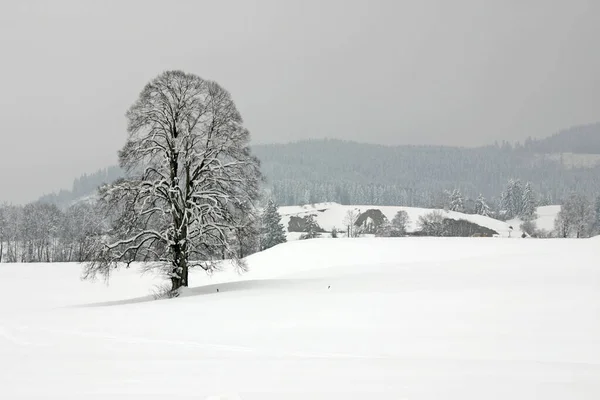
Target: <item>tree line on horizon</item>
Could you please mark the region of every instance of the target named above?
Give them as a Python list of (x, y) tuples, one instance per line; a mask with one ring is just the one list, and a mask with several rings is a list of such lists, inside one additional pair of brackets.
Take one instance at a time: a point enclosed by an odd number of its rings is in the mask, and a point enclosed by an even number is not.
[[(539, 193), (542, 204), (560, 204), (574, 192), (593, 198), (600, 190), (600, 148), (597, 144), (600, 139), (600, 123), (567, 129), (545, 139), (528, 139), (522, 144), (505, 142), (488, 146), (468, 148), (437, 146), (388, 146), (358, 143), (340, 140), (307, 140), (288, 144), (256, 145), (250, 147), (261, 162), (261, 169), (266, 179), (265, 185), (279, 205), (311, 204), (330, 200), (341, 204), (402, 205), (420, 207), (440, 207), (441, 192), (460, 188), (467, 202), (473, 203), (481, 193), (493, 207), (499, 207), (502, 201), (501, 194), (507, 180), (517, 177), (532, 184), (534, 190)], [(72, 189), (42, 196), (39, 200), (63, 208), (83, 197), (95, 195), (99, 186), (124, 176), (124, 172), (116, 165), (90, 174), (84, 174), (74, 181)], [(543, 156), (548, 153), (570, 152), (597, 153), (597, 166), (570, 167), (562, 164), (560, 158)]]

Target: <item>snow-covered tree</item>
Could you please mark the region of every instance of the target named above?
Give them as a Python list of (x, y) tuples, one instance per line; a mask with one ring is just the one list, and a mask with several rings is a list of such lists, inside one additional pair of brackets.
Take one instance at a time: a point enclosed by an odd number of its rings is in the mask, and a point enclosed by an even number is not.
[(427, 214), (423, 215), (418, 218), (417, 225), (421, 233), (427, 236), (435, 236), (440, 237), (445, 235), (444, 216), (441, 212), (436, 210)]
[(285, 228), (281, 222), (281, 217), (278, 211), (278, 207), (272, 199), (269, 199), (261, 217), (261, 235), (260, 244), (261, 250), (265, 250), (279, 244), (286, 242)]
[(523, 191), (522, 200), (521, 205), (520, 216), (524, 221), (528, 221), (534, 219), (535, 219), (536, 208), (537, 206), (535, 196), (531, 183), (527, 182)]
[(594, 218), (594, 212), (593, 207), (589, 200), (586, 197), (579, 194), (574, 193), (562, 204), (560, 213), (561, 217), (569, 227), (569, 231), (577, 238), (587, 237), (591, 234)]
[(331, 238), (338, 238), (338, 231), (336, 227), (333, 227), (331, 231)]
[(408, 225), (410, 220), (408, 213), (404, 210), (399, 210), (395, 215), (391, 222), (391, 227), (390, 236), (398, 237), (399, 236), (403, 236), (406, 234)]
[(127, 174), (127, 178), (103, 187), (100, 192), (99, 205), (111, 215), (112, 226), (94, 260), (86, 265), (85, 277), (92, 278), (99, 274), (108, 278), (110, 271), (125, 262), (137, 260), (155, 260), (154, 265), (164, 271), (171, 280), (173, 291), (188, 285), (188, 270), (194, 266), (209, 270), (213, 268), (213, 261), (224, 257), (231, 258), (242, 269), (245, 265), (238, 257), (231, 239), (232, 233), (240, 223), (241, 208), (252, 207), (258, 197), (260, 176), (258, 160), (249, 151), (249, 131), (244, 128), (242, 118), (228, 92), (214, 82), (180, 71), (166, 71), (148, 83), (127, 113), (128, 125), (128, 139), (119, 154), (119, 165)]
[(392, 226), (390, 222), (386, 219), (381, 224), (376, 227), (375, 232), (374, 232), (376, 237), (391, 237), (392, 235)]
[(464, 200), (461, 191), (458, 189), (454, 189), (450, 195), (449, 208), (450, 211), (463, 212), (464, 210)]
[(360, 211), (354, 210), (348, 210), (346, 214), (344, 219), (344, 223), (347, 229), (347, 237), (358, 237), (360, 229), (355, 225), (360, 215)]
[(516, 180), (510, 179), (505, 189), (502, 194), (501, 205), (501, 209), (506, 219), (511, 219), (519, 216), (523, 209), (523, 188), (520, 180)]
[(521, 222), (520, 228), (523, 232), (530, 236), (535, 236), (537, 228), (535, 221), (531, 220), (527, 220), (522, 223)]
[(320, 236), (319, 229), (320, 231), (319, 226), (316, 221), (316, 219), (314, 215), (310, 215), (306, 217), (305, 218), (306, 222), (305, 227), (305, 233), (301, 235), (300, 239), (312, 239), (316, 238)]
[(557, 215), (554, 222), (554, 227), (556, 234), (559, 238), (568, 238), (570, 235), (572, 223), (568, 218), (570, 217), (565, 213), (561, 210)]
[(482, 194), (480, 194), (477, 199), (475, 205), (475, 213), (479, 215), (486, 216), (490, 216), (491, 214), (491, 210), (485, 198)]
[(513, 181), (511, 188), (512, 196), (512, 211), (514, 217), (520, 216), (523, 210), (523, 196), (524, 190), (521, 181), (518, 179)]

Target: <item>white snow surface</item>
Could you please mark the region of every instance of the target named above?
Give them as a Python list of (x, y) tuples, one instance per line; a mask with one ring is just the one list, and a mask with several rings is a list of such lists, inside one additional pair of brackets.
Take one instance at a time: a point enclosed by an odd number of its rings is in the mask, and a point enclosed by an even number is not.
[(178, 299), (152, 301), (147, 293), (160, 280), (150, 275), (139, 276), (136, 266), (115, 273), (110, 285), (80, 281), (80, 266), (73, 264), (0, 264), (0, 399), (15, 399), (399, 399), (600, 399), (600, 238), (587, 239), (419, 238), (361, 238), (357, 239), (319, 239), (290, 242), (248, 257), (250, 271), (242, 276), (229, 269), (209, 277), (199, 271), (191, 275), (192, 286)]
[[(301, 217), (309, 215), (315, 215), (315, 218), (320, 227), (329, 233), (334, 227), (343, 232), (345, 228), (344, 220), (348, 211), (353, 210), (361, 213), (371, 209), (378, 209), (391, 221), (397, 212), (402, 210), (406, 211), (410, 219), (408, 228), (408, 232), (413, 232), (418, 229), (417, 224), (419, 217), (435, 211), (439, 211), (447, 218), (458, 220), (461, 219), (469, 221), (496, 231), (500, 237), (513, 237), (520, 238), (522, 233), (518, 223), (515, 227), (510, 223), (479, 215), (468, 214), (440, 209), (434, 209), (394, 206), (352, 205), (343, 205), (331, 203), (322, 203), (300, 206), (284, 206), (279, 208), (279, 212), (282, 217), (282, 223), (287, 230), (289, 221), (291, 216), (296, 216)], [(292, 232), (288, 234), (288, 240), (296, 240), (300, 235)], [(511, 225), (514, 229), (509, 229)]]
[[(537, 208), (536, 211), (537, 218), (532, 221), (535, 223), (537, 229), (542, 230), (549, 232), (553, 232), (555, 230), (554, 223), (557, 216), (561, 209), (561, 205), (551, 205), (547, 206), (542, 206)], [(523, 221), (517, 218), (510, 220), (506, 222), (511, 225), (516, 229), (521, 225)]]

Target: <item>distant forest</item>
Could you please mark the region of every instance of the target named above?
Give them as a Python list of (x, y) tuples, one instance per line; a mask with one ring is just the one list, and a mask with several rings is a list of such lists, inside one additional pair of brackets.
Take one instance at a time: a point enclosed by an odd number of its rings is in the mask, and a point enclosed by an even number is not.
[(525, 141), (524, 146), (526, 150), (538, 153), (568, 153), (591, 154), (600, 154), (600, 122), (593, 124), (585, 125), (570, 128), (557, 133), (547, 138), (537, 140), (529, 139)]
[(401, 205), (411, 206), (436, 207), (441, 204), (441, 192), (459, 188), (465, 197), (474, 199), (481, 193), (494, 204), (498, 203), (508, 180), (515, 179), (531, 182), (542, 203), (559, 203), (573, 191), (594, 198), (600, 191), (600, 165), (586, 168), (566, 168), (559, 161), (538, 156), (520, 146), (503, 145), (474, 148), (419, 146), (404, 146), (390, 147), (332, 140), (316, 140), (289, 144), (260, 146), (253, 149), (262, 162), (262, 167), (273, 195), (282, 205), (309, 203), (324, 201), (335, 201), (344, 204)]
[[(570, 153), (600, 154), (600, 123), (568, 129), (546, 139), (536, 140), (529, 139), (524, 143), (511, 144), (505, 143), (475, 148), (431, 146), (385, 146), (337, 140), (310, 140), (287, 144), (257, 145), (252, 149), (262, 162), (262, 170), (266, 177), (266, 188), (280, 205), (305, 204), (328, 201), (344, 204), (393, 205), (440, 207), (444, 200), (444, 191), (459, 189), (466, 199), (476, 199), (479, 194), (484, 195), (492, 206), (498, 207), (503, 190), (510, 179), (519, 179), (524, 182), (531, 182), (541, 204), (558, 204), (574, 191), (594, 199), (600, 192), (600, 164), (584, 167), (566, 167), (556, 158), (539, 156), (545, 154)], [(71, 190), (43, 196), (39, 201), (65, 207), (77, 200), (94, 194), (97, 187), (122, 176), (122, 171), (117, 167), (111, 167), (76, 179)]]

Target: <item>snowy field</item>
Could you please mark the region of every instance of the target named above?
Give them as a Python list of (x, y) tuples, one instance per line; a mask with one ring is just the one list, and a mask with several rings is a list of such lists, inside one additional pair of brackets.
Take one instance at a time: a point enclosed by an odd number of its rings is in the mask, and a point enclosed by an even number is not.
[(8, 399), (295, 399), (600, 399), (600, 239), (574, 240), (547, 240), (487, 238), (412, 238), (364, 239), (318, 239), (288, 243), (249, 257), (251, 271), (241, 277), (230, 270), (209, 277), (198, 272), (191, 276), (193, 286), (181, 299), (151, 301), (147, 296), (157, 279), (128, 270), (116, 273), (110, 286), (80, 281), (77, 264), (0, 265), (0, 399)]

